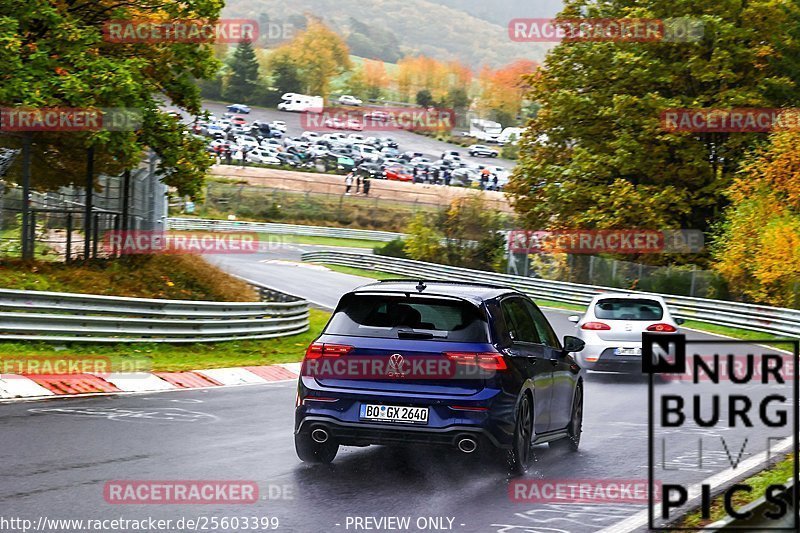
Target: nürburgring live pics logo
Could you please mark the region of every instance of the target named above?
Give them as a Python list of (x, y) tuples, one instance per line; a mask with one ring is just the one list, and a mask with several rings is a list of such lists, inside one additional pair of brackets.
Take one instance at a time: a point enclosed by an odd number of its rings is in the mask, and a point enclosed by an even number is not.
[[(792, 452), (794, 456), (794, 486), (798, 486), (798, 340), (741, 341), (727, 340), (702, 341), (686, 340), (684, 335), (643, 333), (642, 372), (649, 374), (648, 415), (649, 529), (664, 531), (690, 531), (698, 528), (681, 527), (679, 520), (686, 510), (698, 509), (703, 519), (710, 519), (715, 496), (720, 496), (726, 516), (734, 520), (725, 529), (772, 531), (798, 531), (797, 511), (797, 490), (791, 491), (782, 484), (773, 484), (758, 492), (743, 479)], [(722, 469), (731, 467), (733, 484), (712, 485), (708, 480), (697, 482), (698, 473), (707, 478), (713, 464)], [(742, 495), (752, 502), (763, 498), (764, 504), (747, 507), (738, 504)], [(766, 344), (784, 346), (792, 350), (791, 356), (769, 348)], [(761, 353), (733, 354), (737, 347), (753, 353), (753, 346), (760, 346)], [(653, 496), (653, 488), (660, 485), (661, 491), (658, 501)]]

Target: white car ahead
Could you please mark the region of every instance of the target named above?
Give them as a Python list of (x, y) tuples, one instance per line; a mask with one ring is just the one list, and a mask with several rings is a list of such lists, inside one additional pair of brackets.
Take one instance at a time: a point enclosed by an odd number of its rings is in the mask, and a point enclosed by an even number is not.
[(576, 323), (578, 337), (586, 343), (585, 349), (576, 355), (581, 366), (589, 370), (631, 373), (641, 373), (642, 345), (642, 336), (643, 332), (664, 333), (677, 333), (684, 320), (673, 318), (665, 300), (660, 296), (645, 294), (615, 293), (603, 293), (594, 297), (583, 316), (577, 315), (570, 316), (569, 320)]
[(349, 95), (343, 95), (339, 97), (338, 101), (340, 105), (357, 106), (361, 106), (363, 103), (363, 101), (353, 96)]

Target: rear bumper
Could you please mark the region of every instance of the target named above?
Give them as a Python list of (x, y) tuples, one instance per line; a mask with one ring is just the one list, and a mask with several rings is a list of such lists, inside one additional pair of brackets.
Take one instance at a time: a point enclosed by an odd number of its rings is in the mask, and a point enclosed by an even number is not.
[[(618, 347), (641, 347), (641, 343), (619, 343), (611, 348), (606, 345), (600, 346), (588, 346), (580, 353), (579, 358), (580, 365), (584, 368), (588, 370), (623, 373), (628, 374), (641, 374), (642, 370), (642, 356), (625, 356), (615, 355), (614, 351)], [(587, 360), (587, 357), (591, 358), (598, 357), (595, 361)]]
[(322, 428), (326, 429), (333, 439), (342, 445), (361, 446), (374, 444), (389, 445), (419, 444), (455, 447), (460, 438), (470, 437), (478, 442), (479, 447), (489, 444), (497, 448), (509, 449), (511, 445), (500, 443), (492, 433), (484, 428), (473, 426), (461, 426), (457, 425), (444, 428), (433, 428), (421, 426), (394, 425), (386, 424), (346, 422), (329, 417), (315, 416), (308, 416), (300, 420), (295, 433), (300, 434), (310, 433), (313, 429)]
[[(346, 445), (395, 444), (411, 443), (453, 445), (458, 435), (466, 433), (473, 434), (482, 440), (499, 448), (509, 448), (513, 440), (515, 420), (515, 395), (503, 393), (499, 388), (485, 388), (474, 394), (450, 395), (430, 393), (345, 389), (322, 386), (312, 378), (300, 377), (297, 397), (303, 401), (295, 409), (295, 432), (309, 431), (310, 425), (321, 424), (341, 443)], [(404, 405), (429, 408), (428, 424), (422, 425), (365, 420), (360, 418), (360, 406), (365, 403), (387, 405)], [(480, 410), (465, 410), (460, 407), (484, 409)], [(327, 401), (313, 400), (323, 396)]]

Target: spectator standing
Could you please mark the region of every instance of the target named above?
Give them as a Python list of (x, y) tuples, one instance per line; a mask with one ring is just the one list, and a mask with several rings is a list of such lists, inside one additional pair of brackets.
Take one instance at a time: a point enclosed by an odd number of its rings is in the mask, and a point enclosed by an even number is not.
[(365, 196), (368, 196), (371, 185), (369, 176), (365, 176), (363, 180), (363, 192)]
[(348, 174), (347, 175), (345, 179), (345, 187), (346, 185), (345, 195), (350, 195), (350, 191), (352, 187), (353, 181), (353, 176), (352, 172)]
[(445, 169), (443, 174), (443, 178), (445, 186), (449, 186), (451, 181), (451, 173), (449, 169)]
[(360, 173), (356, 173), (356, 188), (355, 193), (358, 194), (360, 193), (362, 181), (362, 177)]
[(484, 168), (481, 174), (480, 183), (480, 189), (484, 191), (487, 187), (489, 180), (489, 170), (485, 168)]
[(233, 155), (230, 146), (226, 146), (224, 153), (227, 165), (231, 165), (232, 163), (232, 157)]

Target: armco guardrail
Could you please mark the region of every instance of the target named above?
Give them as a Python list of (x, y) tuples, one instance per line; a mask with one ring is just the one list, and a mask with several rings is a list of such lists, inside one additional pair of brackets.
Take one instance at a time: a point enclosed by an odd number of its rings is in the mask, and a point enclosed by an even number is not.
[(319, 236), (351, 239), (372, 240), (378, 242), (388, 242), (400, 238), (405, 238), (406, 234), (390, 232), (316, 226), (309, 226), (273, 223), (186, 218), (167, 218), (167, 229), (181, 231), (239, 232), (252, 232), (281, 235)]
[[(37, 291), (24, 291), (0, 289), (0, 341), (7, 340), (114, 343), (129, 342), (187, 343), (270, 338), (297, 334), (309, 330), (308, 302), (300, 299), (278, 302), (220, 302), (148, 299)], [(257, 286), (262, 296), (270, 293), (268, 288)]]
[[(534, 298), (583, 305), (587, 305), (594, 295), (605, 292), (647, 294), (639, 291), (627, 291), (623, 289), (578, 284), (488, 272), (383, 256), (330, 251), (303, 253), (303, 261), (326, 263), (392, 273), (404, 276), (456, 281), (467, 281), (500, 284), (512, 286)], [(662, 294), (677, 317), (716, 324), (781, 335), (800, 336), (800, 310), (789, 309)]]

